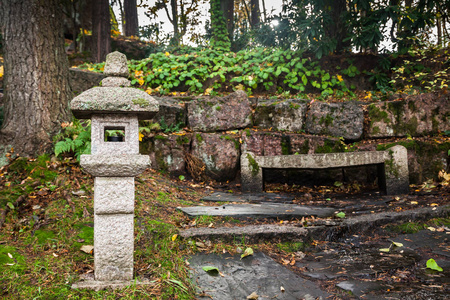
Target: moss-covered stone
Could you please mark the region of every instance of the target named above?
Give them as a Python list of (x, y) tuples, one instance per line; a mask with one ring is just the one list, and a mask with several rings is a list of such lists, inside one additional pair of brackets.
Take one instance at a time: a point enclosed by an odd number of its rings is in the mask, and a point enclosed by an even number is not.
[[(324, 125), (326, 126), (324, 127), (328, 127), (332, 125), (333, 123), (334, 118), (330, 115), (332, 114), (327, 114), (326, 116), (322, 116), (320, 119), (319, 124)], [(323, 133), (325, 133), (324, 131)]]
[(392, 122), (390, 120), (388, 117), (388, 113), (385, 111), (380, 110), (380, 108), (374, 104), (370, 104), (368, 107), (368, 116), (370, 120), (370, 124), (373, 124), (374, 122), (378, 122), (382, 121), (388, 124)]
[(282, 153), (283, 155), (287, 155), (291, 154), (291, 145), (290, 141), (289, 136), (282, 136), (281, 139), (281, 147)]
[(316, 149), (315, 153), (326, 153), (341, 152), (345, 152), (345, 150), (342, 143), (340, 141), (326, 140), (325, 140), (322, 146), (318, 146)]
[(143, 108), (147, 107), (151, 104), (150, 103), (148, 99), (140, 98), (136, 98), (138, 99), (134, 99), (133, 98), (132, 103), (139, 106)]
[(189, 144), (190, 142), (189, 138), (185, 136), (180, 136), (178, 137), (177, 137), (176, 141), (179, 146), (180, 144), (180, 146), (185, 144)]
[(247, 158), (249, 162), (249, 164), (251, 168), (251, 172), (253, 176), (256, 176), (258, 173), (260, 169), (259, 165), (258, 164), (254, 158), (249, 154), (247, 152)]
[(450, 141), (444, 141), (437, 143), (429, 141), (422, 141), (409, 139), (392, 143), (380, 144), (376, 147), (378, 151), (384, 151), (396, 145), (401, 145), (405, 147), (412, 156), (409, 159), (410, 178), (412, 183), (420, 183), (427, 179), (438, 179), (438, 175), (439, 171), (448, 167), (448, 157), (447, 153), (450, 148)]
[(167, 136), (157, 135), (156, 136), (155, 134), (154, 139), (161, 140), (167, 140), (168, 139)]

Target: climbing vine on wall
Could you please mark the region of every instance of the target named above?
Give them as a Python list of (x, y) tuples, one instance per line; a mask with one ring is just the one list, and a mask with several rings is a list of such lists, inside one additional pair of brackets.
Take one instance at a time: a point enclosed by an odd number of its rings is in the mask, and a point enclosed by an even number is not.
[(220, 0), (211, 0), (211, 11), (210, 9), (211, 17), (211, 23), (212, 35), (210, 43), (212, 48), (216, 50), (223, 51), (230, 51), (231, 43), (228, 34), (225, 17), (220, 7)]

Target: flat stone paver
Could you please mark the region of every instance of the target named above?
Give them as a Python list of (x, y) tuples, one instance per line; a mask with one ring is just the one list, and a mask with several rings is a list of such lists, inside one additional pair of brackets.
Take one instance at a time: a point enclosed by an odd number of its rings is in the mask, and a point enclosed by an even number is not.
[[(255, 292), (258, 296), (258, 300), (271, 299), (298, 300), (299, 299), (326, 299), (329, 295), (318, 287), (314, 282), (304, 279), (300, 277), (262, 253), (256, 253), (252, 256), (248, 256), (241, 260), (239, 255), (233, 256), (229, 254), (220, 255), (212, 254), (198, 254), (188, 259), (193, 270), (191, 279), (199, 285), (200, 290), (198, 294), (198, 299), (231, 300), (244, 300), (251, 294)], [(206, 266), (210, 266), (217, 267), (222, 274), (211, 275), (201, 268)]]
[(285, 219), (311, 216), (320, 217), (329, 217), (335, 214), (336, 210), (332, 208), (316, 207), (312, 207), (289, 204), (273, 204), (266, 203), (262, 204), (231, 204), (219, 206), (206, 206), (184, 207), (179, 207), (177, 208), (192, 217), (204, 215), (215, 216), (250, 217), (260, 217)]
[(391, 249), (389, 253), (380, 252), (379, 249), (389, 247), (389, 242), (385, 244), (361, 245), (355, 248), (349, 248), (344, 251), (334, 251), (332, 244), (330, 244), (330, 251), (326, 251), (314, 253), (314, 256), (308, 256), (301, 261), (296, 263), (296, 267), (303, 268), (306, 270), (303, 274), (311, 278), (323, 280), (340, 278), (344, 277), (363, 278), (368, 278), (380, 272), (412, 266), (421, 258), (415, 251), (404, 247)]
[(234, 194), (221, 192), (215, 192), (201, 199), (201, 200), (205, 201), (222, 202), (264, 202), (287, 203), (291, 203), (295, 197), (289, 196), (273, 193), (257, 193), (249, 194), (251, 193), (239, 194), (238, 195)]
[(203, 240), (207, 239), (210, 240), (217, 240), (233, 242), (232, 241), (245, 239), (245, 243), (253, 243), (262, 240), (267, 241), (275, 238), (279, 240), (288, 241), (303, 241), (306, 237), (308, 233), (307, 229), (301, 227), (277, 225), (248, 225), (250, 226), (234, 227), (206, 228), (202, 227), (198, 228), (191, 228), (180, 231), (180, 236), (184, 238), (195, 238)]

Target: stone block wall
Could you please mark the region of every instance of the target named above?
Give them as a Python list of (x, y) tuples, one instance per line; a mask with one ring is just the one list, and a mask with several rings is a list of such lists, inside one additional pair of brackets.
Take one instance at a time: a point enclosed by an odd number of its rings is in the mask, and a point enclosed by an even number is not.
[[(154, 122), (164, 121), (166, 128), (187, 127), (188, 133), (159, 133), (144, 142), (144, 151), (150, 154), (153, 168), (165, 170), (175, 175), (187, 174), (186, 154), (191, 155), (203, 164), (205, 176), (218, 181), (234, 180), (239, 173), (240, 154), (245, 151), (250, 151), (258, 155), (283, 155), (321, 153), (367, 150), (376, 151), (398, 144), (406, 146), (408, 150), (410, 177), (411, 183), (419, 183), (429, 178), (436, 178), (438, 171), (449, 168), (450, 163), (447, 152), (450, 147), (450, 140), (438, 143), (428, 142), (422, 139), (450, 129), (450, 96), (430, 93), (410, 96), (393, 101), (375, 102), (371, 103), (354, 101), (330, 103), (297, 99), (277, 100), (248, 98), (244, 92), (239, 91), (224, 97), (200, 97), (193, 99), (157, 98), (160, 104), (160, 113), (154, 118)], [(391, 138), (401, 138), (394, 143)]]
[[(450, 140), (435, 142), (428, 138), (428, 142), (423, 139), (450, 130), (450, 95), (431, 93), (407, 96), (399, 96), (394, 100), (368, 103), (361, 101), (327, 103), (316, 100), (292, 99), (280, 100), (249, 98), (242, 90), (223, 97), (197, 97), (193, 98), (155, 97), (160, 105), (160, 110), (154, 118), (154, 122), (158, 122), (163, 130), (141, 143), (141, 153), (149, 153), (153, 168), (167, 171), (177, 176), (187, 174), (187, 166), (186, 157), (189, 156), (202, 163), (206, 177), (221, 181), (234, 180), (239, 173), (240, 152), (250, 151), (258, 155), (284, 155), (369, 150), (381, 150), (396, 143), (391, 139), (402, 139), (396, 142), (407, 147), (411, 183), (419, 183), (429, 178), (436, 178), (438, 171), (444, 169), (449, 171), (450, 161), (448, 154), (450, 147)], [(105, 75), (71, 68), (72, 90), (76, 93), (89, 89), (102, 79)], [(188, 133), (168, 133), (172, 130), (188, 127)]]

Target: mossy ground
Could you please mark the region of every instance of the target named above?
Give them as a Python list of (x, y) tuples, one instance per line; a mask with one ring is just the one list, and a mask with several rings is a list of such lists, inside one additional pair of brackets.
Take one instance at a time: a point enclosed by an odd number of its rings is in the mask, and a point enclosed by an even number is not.
[[(42, 156), (35, 160), (20, 158), (1, 170), (0, 184), (12, 195), (9, 200), (4, 193), (0, 209), (5, 209), (9, 202), (13, 203), (21, 196), (25, 197), (25, 201), (8, 212), (0, 230), (0, 272), (2, 276), (0, 283), (0, 298), (7, 299), (195, 299), (197, 291), (195, 282), (190, 279), (187, 259), (190, 255), (200, 252), (223, 253), (227, 252), (233, 254), (248, 247), (268, 254), (278, 262), (290, 268), (294, 252), (308, 251), (308, 247), (314, 247), (315, 243), (284, 242), (263, 242), (251, 245), (242, 239), (227, 243), (202, 241), (179, 238), (179, 229), (200, 227), (242, 226), (248, 224), (280, 224), (280, 220), (251, 220), (206, 216), (190, 219), (176, 209), (179, 206), (199, 206), (201, 198), (215, 189), (215, 182), (198, 183), (187, 179), (180, 180), (152, 170), (147, 171), (136, 179), (134, 277), (148, 279), (153, 283), (148, 286), (131, 286), (125, 289), (100, 291), (72, 290), (70, 286), (82, 277), (94, 273), (93, 254), (80, 251), (82, 245), (93, 245), (93, 178), (82, 172), (75, 159), (56, 160), (48, 156)], [(313, 200), (318, 205), (339, 205), (339, 200), (325, 194), (325, 187), (308, 190), (312, 197), (298, 200), (297, 204), (309, 204)], [(400, 204), (399, 200), (387, 209), (396, 210), (401, 207), (407, 209), (418, 207), (407, 201)], [(221, 190), (237, 192), (240, 188), (234, 183), (220, 184)], [(316, 221), (310, 217), (300, 220), (282, 221), (300, 226)], [(429, 205), (433, 200), (439, 205), (445, 202), (428, 199), (418, 205)], [(316, 200), (312, 190), (316, 190), (322, 198)], [(224, 205), (209, 202), (206, 205)]]
[(136, 179), (134, 277), (145, 278), (153, 283), (148, 286), (132, 286), (119, 290), (93, 291), (72, 289), (71, 285), (82, 277), (94, 273), (94, 263), (93, 254), (80, 251), (82, 245), (93, 245), (93, 178), (81, 170), (76, 160), (66, 159), (62, 161), (53, 159), (49, 156), (42, 156), (35, 160), (20, 158), (2, 169), (1, 185), (8, 183), (2, 194), (0, 210), (4, 211), (9, 203), (14, 203), (19, 196), (26, 197), (24, 202), (9, 210), (0, 230), (0, 271), (2, 278), (0, 285), (0, 298), (5, 299), (166, 299), (194, 299), (197, 292), (195, 282), (191, 281), (186, 258), (197, 252), (202, 251), (221, 253), (225, 252), (236, 253), (237, 248), (244, 249), (249, 246), (256, 250), (273, 249), (278, 253), (284, 252), (273, 245), (249, 245), (240, 240), (232, 243), (208, 243), (200, 249), (194, 240), (178, 238), (179, 229), (187, 227), (208, 226), (221, 226), (225, 224), (238, 224), (242, 221), (231, 218), (203, 217), (189, 219), (175, 207), (198, 205), (200, 198), (212, 189), (205, 183), (174, 179), (156, 171), (148, 171)]

